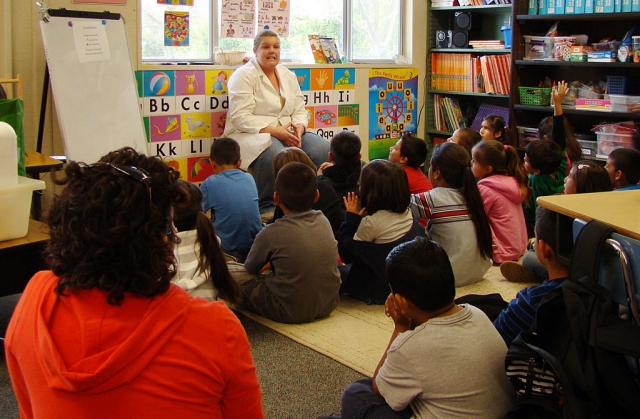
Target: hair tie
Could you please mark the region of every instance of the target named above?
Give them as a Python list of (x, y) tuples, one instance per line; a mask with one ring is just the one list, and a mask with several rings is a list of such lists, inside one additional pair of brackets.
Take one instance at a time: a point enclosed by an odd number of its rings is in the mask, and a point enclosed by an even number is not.
[(506, 145), (503, 145), (504, 150), (507, 151), (508, 149), (508, 145), (504, 144)]

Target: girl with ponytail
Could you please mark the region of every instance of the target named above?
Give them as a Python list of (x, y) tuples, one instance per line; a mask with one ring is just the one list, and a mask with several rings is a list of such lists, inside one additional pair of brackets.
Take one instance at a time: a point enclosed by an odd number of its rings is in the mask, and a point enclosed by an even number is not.
[(429, 235), (446, 251), (452, 266), (457, 287), (480, 281), (491, 265), (492, 249), (491, 229), (474, 176), (471, 170), (469, 153), (460, 145), (453, 143), (444, 143), (435, 148), (431, 160), (428, 174), (434, 189), (424, 193), (413, 195), (410, 206), (416, 217), (429, 219)]
[(493, 262), (498, 263), (506, 261), (518, 260), (526, 250), (528, 239), (522, 204), (530, 201), (531, 191), (517, 151), (512, 147), (493, 140), (488, 140), (477, 143), (472, 150), (471, 168), (474, 175), (478, 180), (477, 184), (491, 228), (493, 247)]
[(201, 297), (211, 301), (220, 297), (232, 303), (240, 303), (241, 291), (237, 283), (230, 274), (228, 267), (212, 222), (203, 211), (203, 196), (201, 191), (196, 185), (182, 180), (178, 180), (181, 188), (187, 191), (188, 200), (179, 206), (174, 206), (174, 224), (178, 231), (177, 235), (180, 240), (174, 251), (178, 267), (176, 275), (173, 280), (176, 284), (190, 293), (193, 297)]

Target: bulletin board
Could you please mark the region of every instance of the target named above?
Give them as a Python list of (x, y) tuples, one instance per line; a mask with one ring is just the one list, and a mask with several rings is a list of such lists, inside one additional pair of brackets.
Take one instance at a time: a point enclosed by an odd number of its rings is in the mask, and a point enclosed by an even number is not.
[(51, 86), (67, 159), (91, 163), (111, 151), (127, 145), (146, 154), (146, 137), (137, 96), (136, 82), (128, 44), (124, 19), (119, 14), (76, 11), (63, 9), (57, 10), (49, 9), (40, 23)]

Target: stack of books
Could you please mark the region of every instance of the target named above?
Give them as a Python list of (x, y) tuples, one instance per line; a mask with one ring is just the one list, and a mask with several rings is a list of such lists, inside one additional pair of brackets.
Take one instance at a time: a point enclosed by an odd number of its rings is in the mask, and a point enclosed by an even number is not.
[(442, 131), (453, 132), (457, 129), (467, 126), (463, 116), (459, 102), (454, 98), (436, 94), (434, 97), (434, 107), (435, 125), (436, 129)]
[(504, 41), (500, 40), (469, 40), (469, 46), (475, 49), (504, 49)]
[(342, 58), (337, 45), (337, 41), (333, 38), (320, 35), (308, 35), (308, 37), (312, 53), (316, 64), (337, 64), (342, 63)]

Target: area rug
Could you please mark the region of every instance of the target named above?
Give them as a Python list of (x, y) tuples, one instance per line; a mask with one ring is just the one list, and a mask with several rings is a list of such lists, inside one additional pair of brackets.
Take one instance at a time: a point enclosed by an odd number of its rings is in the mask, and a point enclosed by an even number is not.
[[(372, 376), (378, 363), (388, 344), (393, 328), (393, 321), (384, 315), (384, 307), (380, 305), (368, 305), (363, 302), (343, 296), (339, 305), (329, 317), (309, 323), (289, 325), (275, 322), (245, 310), (240, 310), (243, 314), (285, 336), (333, 359), (367, 376)], [(509, 282), (501, 275), (498, 267), (491, 267), (481, 282), (458, 288), (456, 297), (471, 294), (479, 294), (500, 293), (507, 302), (513, 299), (519, 290), (532, 284), (515, 283)]]

